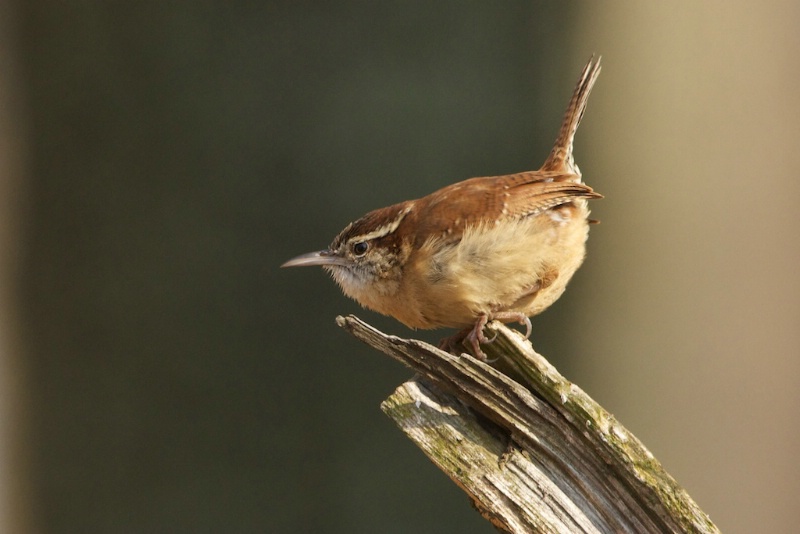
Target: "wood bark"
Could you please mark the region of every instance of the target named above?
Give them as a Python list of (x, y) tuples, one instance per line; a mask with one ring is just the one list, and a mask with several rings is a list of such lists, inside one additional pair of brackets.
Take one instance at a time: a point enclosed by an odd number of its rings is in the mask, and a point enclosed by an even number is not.
[(568, 381), (517, 332), (495, 321), (486, 326), (490, 336), (497, 334), (494, 342), (483, 347), (488, 357), (487, 363), (465, 353), (455, 356), (423, 342), (386, 335), (353, 316), (336, 318), (338, 324), (357, 338), (408, 366), (418, 375), (402, 385), (382, 403), (382, 409), (421, 450), (470, 497), (476, 509), (500, 531), (519, 533), (608, 533), (719, 532), (712, 522), (636, 437), (578, 387)]

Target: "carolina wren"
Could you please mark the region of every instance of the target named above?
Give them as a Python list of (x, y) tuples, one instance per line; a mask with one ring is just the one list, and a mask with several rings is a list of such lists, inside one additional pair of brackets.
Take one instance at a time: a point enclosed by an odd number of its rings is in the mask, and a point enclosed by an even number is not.
[(330, 272), (345, 294), (367, 308), (391, 316), (410, 327), (426, 329), (441, 327), (465, 328), (455, 339), (467, 339), (478, 357), (485, 358), (479, 344), (489, 342), (482, 330), (488, 321), (518, 322), (527, 326), (526, 338), (532, 332), (529, 317), (540, 313), (557, 300), (584, 259), (589, 222), (587, 200), (602, 197), (582, 182), (580, 171), (573, 158), (573, 137), (586, 108), (587, 100), (601, 69), (599, 59), (592, 58), (583, 70), (568, 107), (554, 147), (540, 170), (501, 176), (471, 178), (445, 187), (424, 197), (375, 210), (346, 226), (335, 238), (328, 249), (299, 256), (284, 263), (282, 267), (320, 265)]

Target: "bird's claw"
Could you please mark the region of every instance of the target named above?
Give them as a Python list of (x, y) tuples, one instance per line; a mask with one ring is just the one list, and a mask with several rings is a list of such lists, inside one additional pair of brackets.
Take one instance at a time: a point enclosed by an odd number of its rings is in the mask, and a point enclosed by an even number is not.
[(442, 339), (439, 344), (440, 349), (451, 351), (458, 349), (459, 344), (465, 341), (468, 343), (474, 355), (479, 359), (483, 361), (487, 361), (487, 356), (481, 349), (481, 344), (490, 344), (497, 340), (497, 331), (490, 339), (484, 334), (483, 329), (490, 320), (515, 321), (526, 327), (525, 338), (529, 338), (532, 332), (532, 326), (529, 318), (524, 314), (520, 312), (501, 312), (493, 315), (482, 314), (477, 318), (474, 326), (465, 329), (453, 336)]

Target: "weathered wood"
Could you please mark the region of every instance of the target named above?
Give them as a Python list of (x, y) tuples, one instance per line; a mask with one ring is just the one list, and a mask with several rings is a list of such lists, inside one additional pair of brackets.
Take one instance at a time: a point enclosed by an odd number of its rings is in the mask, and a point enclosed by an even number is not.
[(432, 461), (469, 495), (478, 511), (500, 530), (518, 533), (610, 532), (641, 533), (682, 532), (713, 533), (718, 529), (637, 438), (579, 388), (566, 380), (516, 332), (496, 322), (486, 327), (497, 335), (495, 342), (484, 348), (493, 366), (466, 354), (455, 356), (423, 342), (386, 335), (352, 316), (336, 318), (338, 324), (361, 340), (412, 368), (418, 376), (402, 385), (382, 404), (382, 408)]

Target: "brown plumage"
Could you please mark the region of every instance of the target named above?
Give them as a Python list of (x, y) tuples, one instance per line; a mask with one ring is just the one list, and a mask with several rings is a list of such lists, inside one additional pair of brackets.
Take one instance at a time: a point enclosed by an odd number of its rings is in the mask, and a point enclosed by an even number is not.
[(600, 71), (600, 61), (591, 59), (578, 82), (553, 149), (540, 170), (502, 176), (473, 178), (445, 187), (425, 197), (376, 210), (347, 226), (334, 240), (329, 249), (292, 259), (283, 266), (325, 265), (346, 294), (366, 307), (391, 316), (414, 328), (467, 327), (461, 335), (469, 339), (477, 355), (482, 355), (479, 344), (487, 341), (481, 330), (488, 320), (518, 321), (530, 328), (529, 317), (540, 313), (558, 298), (583, 260), (589, 222), (587, 200), (602, 197), (581, 181), (581, 174), (572, 157), (573, 138), (586, 107), (587, 98)]

